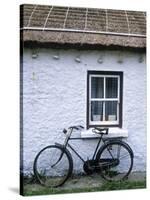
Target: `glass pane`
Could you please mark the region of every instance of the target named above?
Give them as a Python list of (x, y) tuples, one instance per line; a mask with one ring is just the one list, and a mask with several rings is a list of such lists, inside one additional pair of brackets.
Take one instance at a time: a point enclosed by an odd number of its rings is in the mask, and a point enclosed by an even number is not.
[(117, 101), (108, 101), (106, 102), (105, 103), (105, 120), (108, 121), (116, 121), (117, 119)]
[(103, 119), (103, 102), (97, 101), (92, 101), (91, 104), (91, 121), (102, 121)]
[(106, 98), (117, 98), (118, 96), (118, 78), (106, 78)]
[(91, 80), (91, 97), (94, 98), (103, 98), (104, 94), (104, 78), (100, 77), (92, 77)]

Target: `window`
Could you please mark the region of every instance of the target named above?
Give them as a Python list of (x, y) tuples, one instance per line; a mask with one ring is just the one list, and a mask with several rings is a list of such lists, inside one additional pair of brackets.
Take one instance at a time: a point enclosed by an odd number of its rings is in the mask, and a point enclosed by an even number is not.
[(97, 126), (116, 126), (121, 127), (122, 125), (122, 98), (123, 90), (122, 92), (123, 78), (123, 72), (97, 71), (88, 71), (87, 86), (87, 128)]

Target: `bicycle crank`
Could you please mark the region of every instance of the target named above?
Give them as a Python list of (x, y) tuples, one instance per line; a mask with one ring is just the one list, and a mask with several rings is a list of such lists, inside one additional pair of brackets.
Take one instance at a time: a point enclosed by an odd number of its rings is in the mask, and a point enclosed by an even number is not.
[(83, 168), (86, 174), (90, 175), (91, 174), (97, 171), (97, 168), (98, 164), (96, 160), (88, 160), (84, 162)]

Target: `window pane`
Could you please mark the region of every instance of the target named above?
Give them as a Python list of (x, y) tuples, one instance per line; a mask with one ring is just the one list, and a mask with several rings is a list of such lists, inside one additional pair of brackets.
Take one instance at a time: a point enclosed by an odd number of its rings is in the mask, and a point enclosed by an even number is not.
[(117, 119), (117, 101), (108, 101), (106, 102), (105, 103), (105, 120), (108, 121), (116, 121)]
[(103, 119), (103, 102), (97, 101), (92, 101), (91, 104), (91, 121), (102, 121)]
[(104, 96), (104, 78), (98, 77), (92, 77), (91, 80), (91, 97), (94, 98), (103, 98)]
[(106, 98), (117, 98), (118, 96), (118, 78), (106, 78)]

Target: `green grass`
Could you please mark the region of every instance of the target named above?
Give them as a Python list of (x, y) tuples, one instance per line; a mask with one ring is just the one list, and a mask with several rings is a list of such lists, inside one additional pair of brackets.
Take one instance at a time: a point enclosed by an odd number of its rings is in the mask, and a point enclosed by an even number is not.
[(54, 189), (46, 188), (42, 187), (44, 188), (39, 188), (39, 186), (37, 190), (33, 190), (25, 187), (24, 194), (26, 196), (36, 195), (40, 195), (55, 194), (59, 194), (74, 193), (88, 192), (92, 192), (99, 191), (99, 190), (98, 186), (97, 188), (82, 188), (66, 189), (60, 189), (56, 188)]
[(103, 186), (96, 187), (74, 188), (70, 188), (72, 189), (64, 188), (66, 189), (59, 187), (61, 188), (55, 188), (53, 189), (44, 187), (38, 184), (25, 184), (24, 189), (24, 196), (39, 195), (56, 194), (74, 193), (89, 192), (105, 191), (116, 190), (135, 189), (139, 189), (146, 188), (146, 182), (145, 180), (143, 181), (133, 181), (115, 182), (106, 182), (101, 185)]
[(101, 189), (102, 191), (115, 190), (120, 190), (125, 189), (123, 190), (128, 189), (139, 189), (146, 188), (146, 182), (145, 180), (143, 181), (130, 181), (114, 182), (108, 182), (102, 185)]

